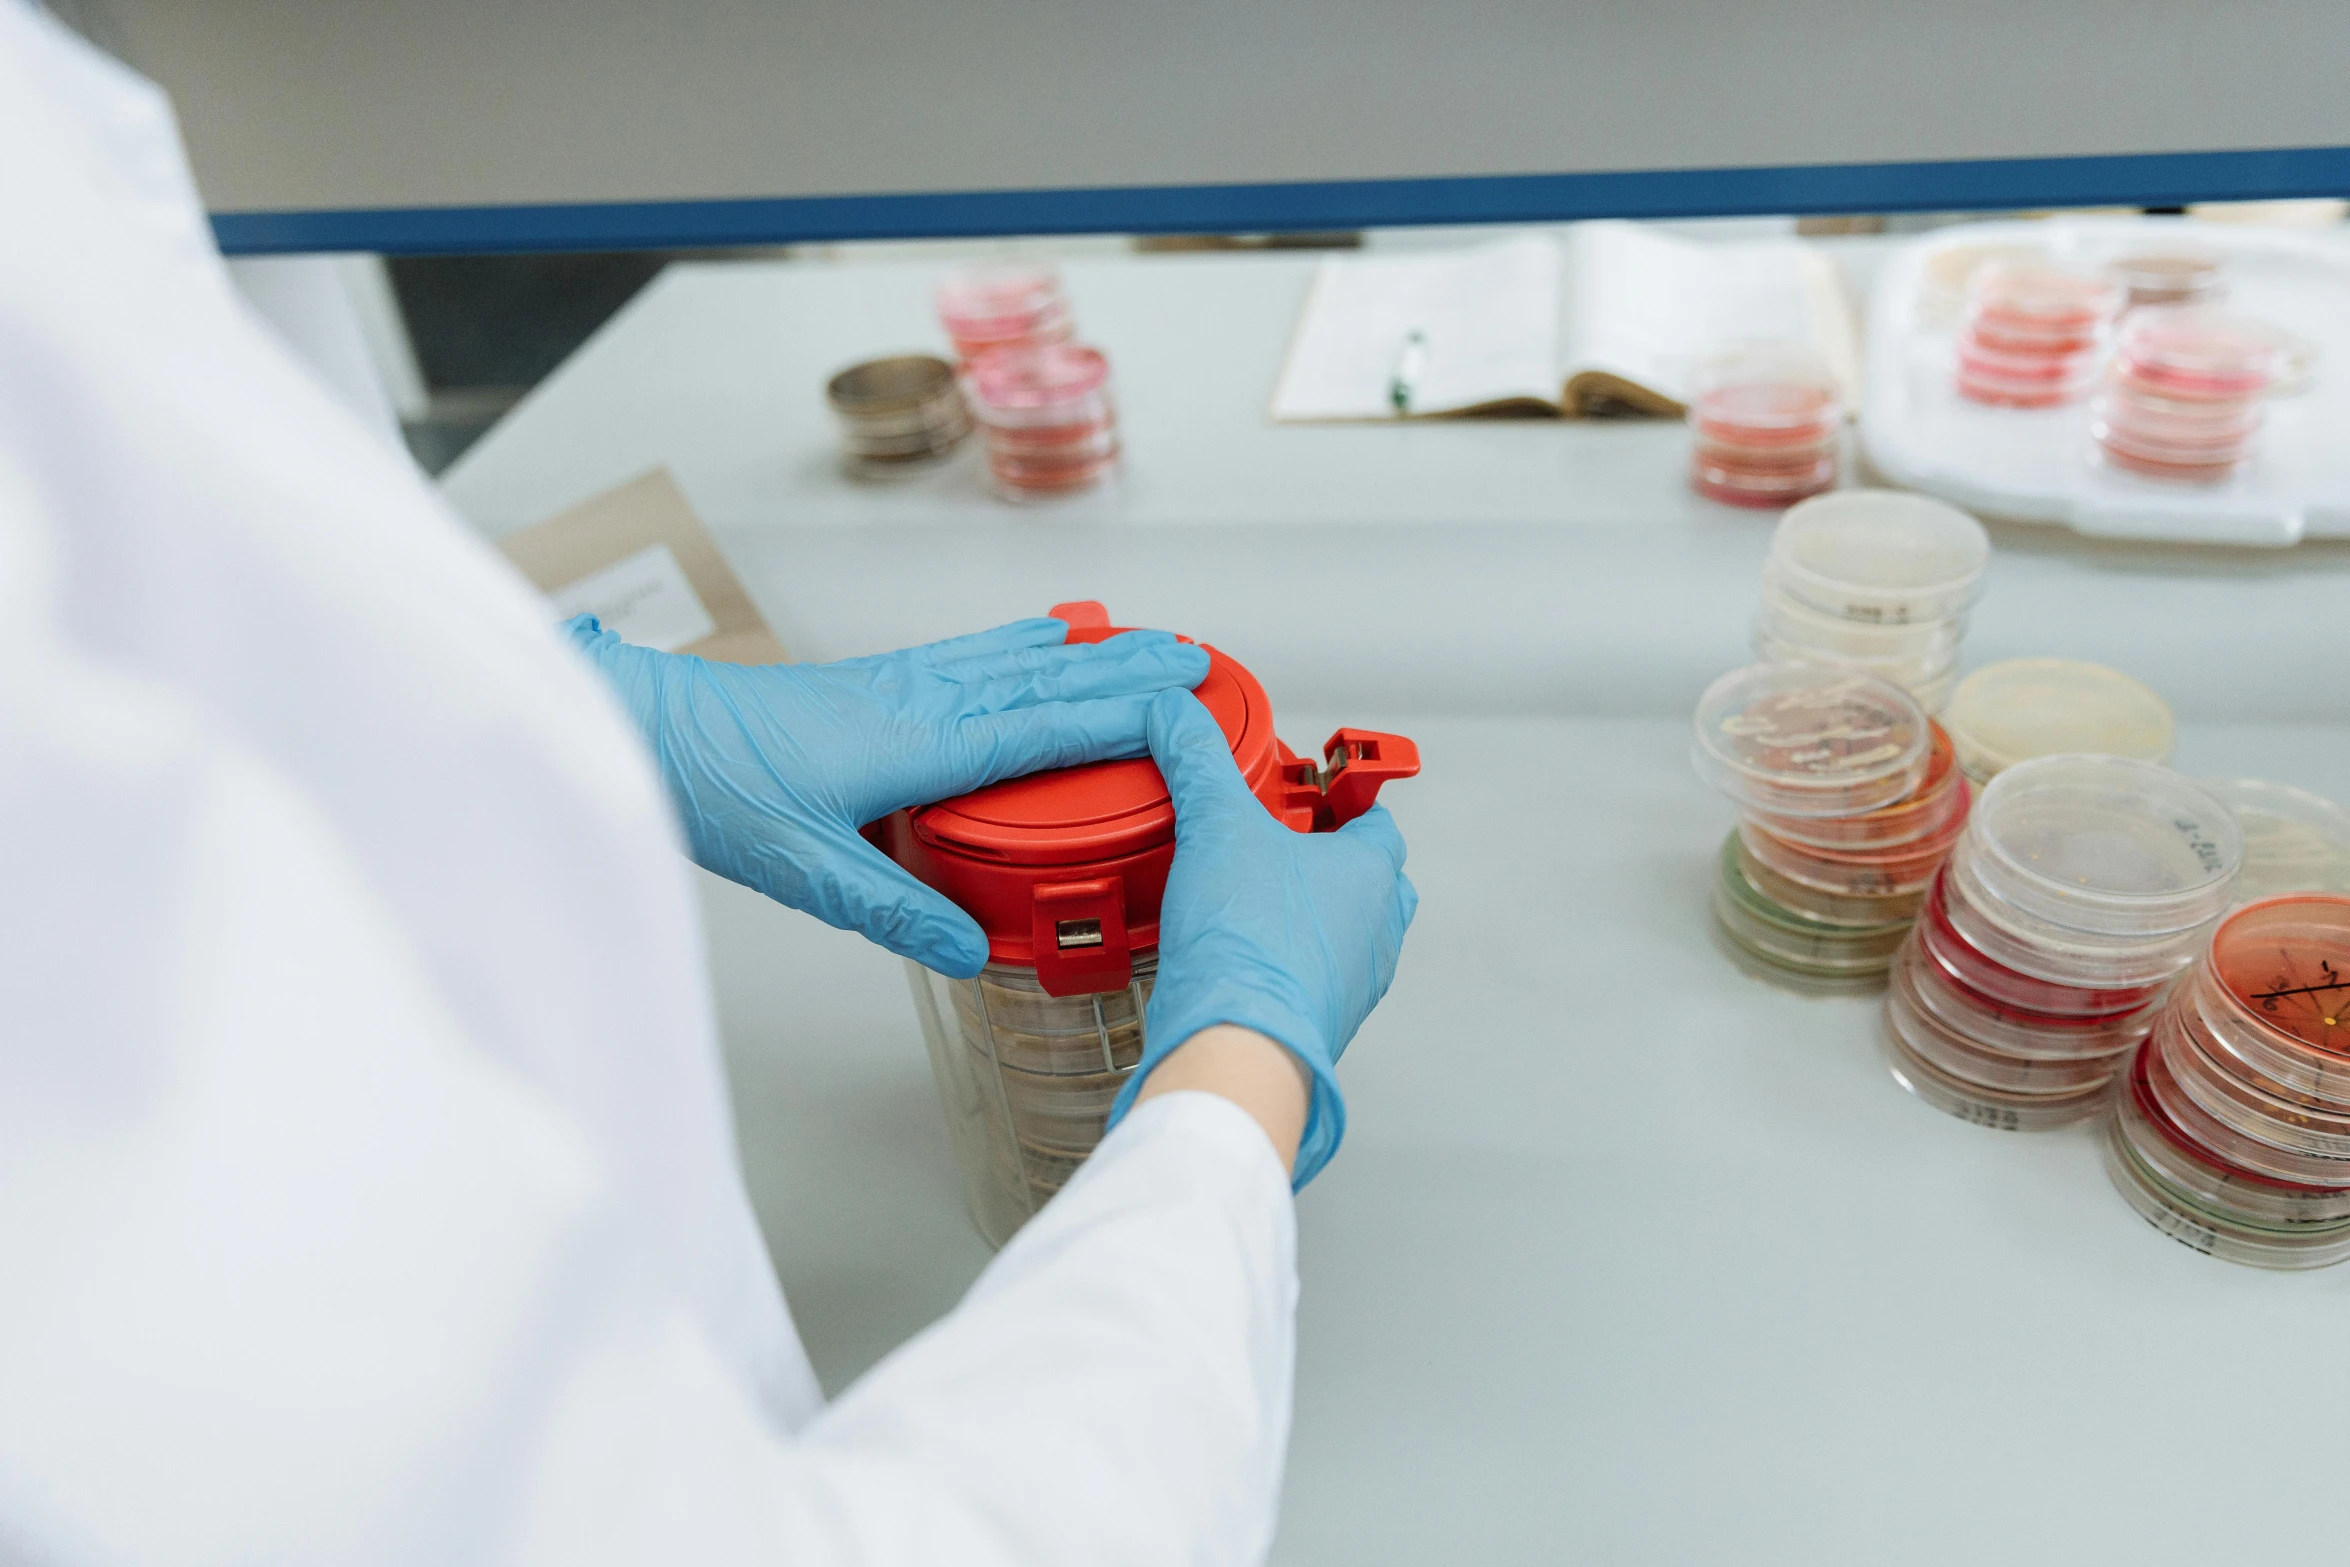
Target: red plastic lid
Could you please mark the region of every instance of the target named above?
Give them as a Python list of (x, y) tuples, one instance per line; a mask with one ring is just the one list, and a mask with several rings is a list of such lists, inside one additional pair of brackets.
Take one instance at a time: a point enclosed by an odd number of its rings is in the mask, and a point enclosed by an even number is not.
[[(1013, 865), (1052, 865), (1104, 860), (1172, 842), (1175, 815), (1164, 780), (1152, 760), (1141, 758), (1057, 770), (1008, 781), (912, 812), (913, 831), (922, 842)], [(1268, 792), (1277, 772), (1277, 745), (1269, 699), (1245, 667), (1207, 646), (1211, 671), (1195, 693), (1222, 728), (1245, 779), (1260, 796)], [(1097, 643), (1130, 628), (1078, 625), (1068, 634), (1069, 643)]]

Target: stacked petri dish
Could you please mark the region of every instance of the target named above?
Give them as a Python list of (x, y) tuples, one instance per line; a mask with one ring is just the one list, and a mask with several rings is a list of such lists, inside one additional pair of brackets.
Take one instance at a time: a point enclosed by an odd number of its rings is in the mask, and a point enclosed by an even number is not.
[(2108, 1170), (2120, 1191), (2157, 1229), (2200, 1251), (2226, 1259), (2271, 1268), (2314, 1268), (2350, 1257), (2350, 898), (2296, 894), (2249, 903), (2221, 922), (2191, 980), (2177, 987), (2117, 1096), (2105, 1151)]
[(967, 365), (993, 349), (1018, 346), (1043, 346), (1066, 342), (1074, 336), (1073, 317), (1057, 271), (1049, 265), (1032, 262), (992, 262), (957, 268), (936, 288), (935, 303), (939, 316), (960, 360)]
[(1724, 676), (1702, 696), (1693, 724), (1692, 760), (1698, 774), (1740, 808), (1740, 822), (1722, 846), (1711, 898), (1717, 923), (1734, 948), (1774, 973), (1817, 984), (1871, 983), (1882, 975), (1914, 919), (1941, 859), (1964, 826), (1970, 795), (1947, 740), (1905, 691), (1864, 672), (1818, 664), (1757, 664)]
[(1929, 713), (1939, 711), (1954, 690), (1960, 645), (1990, 557), (1989, 541), (1980, 523), (1963, 511), (1935, 499), (1886, 490), (1847, 490), (1793, 506), (1778, 525), (1764, 569), (1762, 601), (1754, 633), (1754, 649), (1764, 661), (1820, 661), (1854, 666), (1907, 689)]
[(2203, 787), (2226, 807), (2236, 819), (2244, 840), (2243, 861), (2235, 891), (2239, 904), (2298, 891), (2350, 896), (2350, 813), (2321, 796), (2293, 787), (2257, 779), (2204, 780)]
[(909, 355), (866, 361), (838, 372), (827, 384), (827, 399), (842, 427), (844, 456), (850, 472), (861, 477), (885, 477), (918, 469), (952, 452), (971, 431), (971, 419), (952, 366), (937, 357)]
[(2161, 763), (2169, 758), (2175, 739), (2175, 720), (2166, 703), (2144, 685), (2103, 665), (2063, 659), (2019, 659), (1984, 666), (1962, 680), (1940, 713), (1965, 771), (1976, 784), (1986, 784), (2010, 766), (2041, 756), (2090, 753)]
[(2286, 362), (2287, 339), (2257, 320), (2206, 306), (2162, 306), (2135, 311), (2124, 321), (2104, 389), (2092, 406), (2090, 428), (2096, 457), (2107, 466), (2143, 477), (2186, 483), (2216, 483), (2231, 477), (2252, 458), (2264, 416), (2263, 402)]
[(1098, 350), (1071, 343), (993, 348), (968, 365), (963, 382), (985, 446), (989, 469), (998, 491), (1013, 499), (1045, 498), (1075, 493), (1098, 485), (1116, 466), (1120, 445), (1107, 360)]
[(2085, 395), (2093, 384), (2106, 329), (2122, 298), (2122, 288), (2111, 279), (2045, 262), (2013, 261), (1987, 264), (1969, 277), (1967, 314), (1956, 340), (1956, 386), (1962, 396), (1982, 404), (2019, 408), (2048, 408), (2070, 403)]
[(2109, 265), (2108, 272), (2124, 291), (2124, 310), (2133, 310), (2149, 306), (2207, 305), (2216, 303), (2226, 292), (2225, 260), (2220, 252), (2206, 245), (2180, 241), (2140, 248), (2120, 256)]
[(1844, 411), (1838, 385), (1820, 354), (1798, 345), (1764, 344), (1741, 347), (1698, 366), (1688, 415), (1692, 431), (1691, 483), (1698, 493), (1723, 503), (1753, 507), (1781, 507), (1831, 489), (1836, 482)]
[(1985, 789), (1927, 896), (1922, 917), (1894, 963), (1882, 1037), (1895, 1080), (1917, 1097), (1970, 1122), (2006, 1130), (2041, 1130), (2092, 1115), (2102, 1106), (2110, 1083), (2154, 1027), (2163, 990), (2198, 954), (2213, 924), (2229, 906), (2243, 847), (2228, 811), (2192, 782), (2156, 764), (2101, 756), (2054, 756), (2018, 764)]

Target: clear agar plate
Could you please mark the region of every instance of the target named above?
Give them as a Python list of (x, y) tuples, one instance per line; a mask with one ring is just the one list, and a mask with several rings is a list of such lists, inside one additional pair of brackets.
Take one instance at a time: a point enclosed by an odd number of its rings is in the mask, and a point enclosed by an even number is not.
[(1702, 696), (1693, 720), (1692, 763), (1700, 777), (1739, 804), (1773, 814), (1807, 817), (1854, 815), (1894, 803), (1913, 791), (1924, 775), (1930, 749), (1929, 721), (1914, 699), (1898, 687), (1859, 671), (1816, 663), (1751, 665), (1718, 679)]
[(2132, 1112), (2126, 1103), (2120, 1105), (2104, 1141), (2104, 1162), (2112, 1182), (2130, 1206), (2158, 1232), (2198, 1252), (2223, 1261), (2281, 1270), (2304, 1270), (2328, 1266), (2350, 1255), (2350, 1221), (2273, 1229), (2246, 1224), (2227, 1217), (2172, 1187), (2143, 1157), (2123, 1122)]
[(2235, 815), (2244, 839), (2243, 859), (2234, 894), (2240, 903), (2291, 893), (2350, 894), (2350, 812), (2313, 793), (2285, 785), (2249, 779), (2202, 780), (2202, 787)]
[(2227, 908), (2242, 854), (2242, 834), (2232, 814), (2192, 781), (2155, 763), (2105, 756), (2063, 755), (2032, 759), (2005, 770), (1983, 791), (1969, 819), (1974, 871), (1982, 884), (2005, 906), (2070, 930), (2121, 937), (2155, 936), (2199, 928)]
[(2058, 1128), (2095, 1114), (2108, 1097), (2109, 1085), (2103, 1081), (2068, 1095), (2020, 1095), (1979, 1087), (1949, 1075), (1923, 1058), (1906, 1042), (1895, 1025), (1890, 995), (1878, 1036), (1895, 1082), (1918, 1099), (1971, 1124), (2004, 1131), (2034, 1131)]
[(2023, 659), (1991, 664), (1970, 674), (1953, 692), (1944, 717), (1964, 769), (1980, 783), (2009, 767), (2034, 757), (2070, 753), (2102, 754), (2159, 762), (2168, 758), (2175, 740), (2175, 722), (2168, 706), (2145, 686), (2105, 666), (2063, 659)]
[(1755, 813), (1752, 819), (1781, 839), (1817, 848), (1847, 852), (1891, 849), (1935, 837), (1954, 837), (1962, 828), (1971, 800), (1971, 788), (1956, 767), (1954, 749), (1939, 724), (1931, 724), (1932, 741), (1926, 773), (1917, 789), (1899, 802), (1854, 817), (1794, 818)]
[(2018, 1055), (2001, 1050), (1948, 1025), (1924, 1006), (1913, 985), (1916, 963), (1898, 955), (1891, 969), (1886, 1019), (1913, 1053), (1957, 1082), (2023, 1097), (2068, 1096), (2110, 1082), (2123, 1063), (2131, 1046), (2127, 1044), (2098, 1056), (2044, 1057)]
[(2107, 1058), (2142, 1043), (2151, 1032), (2163, 1004), (2158, 996), (2129, 1011), (2081, 1016), (2036, 1012), (2003, 1004), (1959, 981), (1930, 949), (1923, 925), (1895, 963), (1908, 974), (1906, 982), (1912, 1003), (1951, 1032), (2004, 1055), (2040, 1061), (2061, 1061)]
[(1990, 552), (1987, 534), (1976, 519), (1955, 507), (1926, 497), (1887, 490), (1848, 490), (1818, 497), (1788, 510), (1775, 531), (1765, 572), (1765, 583), (1820, 614), (1865, 625), (1903, 625), (1951, 619), (1965, 611), (1977, 595)]
[(1971, 826), (1949, 858), (1941, 884), (1950, 923), (1969, 944), (2015, 972), (2083, 989), (2113, 991), (2158, 984), (2186, 970), (2200, 954), (2209, 931), (2203, 926), (2156, 936), (2115, 936), (2066, 928), (2010, 905), (1986, 888), (1976, 873), (1976, 836)]

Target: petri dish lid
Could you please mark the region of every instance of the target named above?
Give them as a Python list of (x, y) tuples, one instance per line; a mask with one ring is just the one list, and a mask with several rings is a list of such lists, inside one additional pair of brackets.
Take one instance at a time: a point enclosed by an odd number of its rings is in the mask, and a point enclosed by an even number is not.
[(1844, 816), (1876, 809), (1909, 795), (1924, 776), (1931, 745), (1931, 725), (1916, 701), (1898, 686), (1855, 669), (1815, 662), (1753, 664), (1720, 678), (1702, 695), (1693, 719), (1692, 764), (1704, 780), (1742, 806), (1790, 816)]
[(1794, 343), (1758, 342), (1736, 345), (1700, 363), (1693, 372), (1690, 417), (1705, 432), (1757, 446), (1814, 443), (1837, 428), (1843, 421), (1838, 383), (1817, 351)]
[(1968, 829), (1974, 873), (1988, 891), (2017, 910), (2071, 930), (2118, 937), (2153, 936), (2194, 929), (2226, 908), (2242, 856), (2243, 839), (2233, 815), (2194, 782), (2155, 763), (2098, 755), (2057, 755), (2022, 762), (2002, 772), (1976, 802)]
[(941, 317), (954, 327), (968, 327), (973, 337), (1013, 336), (1038, 315), (1052, 313), (1060, 304), (1061, 284), (1057, 271), (1047, 263), (1011, 261), (978, 263), (953, 270), (936, 286), (935, 303)]
[(1846, 490), (1814, 498), (1789, 509), (1774, 532), (1765, 579), (1789, 597), (1825, 615), (1870, 624), (1901, 624), (1954, 617), (1975, 598), (1990, 555), (1990, 543), (1981, 523), (1963, 511), (1937, 499), (1885, 490)]
[(985, 409), (1030, 412), (1083, 403), (1103, 390), (1109, 379), (1108, 361), (1098, 350), (1076, 344), (1064, 343), (1040, 346), (1010, 345), (988, 350), (972, 363), (967, 372), (973, 398)]
[(1969, 297), (1976, 310), (2043, 330), (2095, 326), (2119, 303), (2121, 291), (2113, 280), (2046, 261), (2015, 260), (1992, 262), (1973, 273), (1969, 280)]
[(2250, 779), (2202, 780), (2202, 786), (2234, 814), (2244, 837), (2243, 862), (2235, 891), (2240, 904), (2287, 893), (2350, 894), (2350, 812), (2318, 795), (2291, 786)]
[(1966, 769), (1981, 781), (2019, 762), (2049, 754), (2090, 753), (2160, 762), (2169, 756), (2175, 737), (2175, 723), (2168, 705), (2144, 685), (2103, 665), (2063, 659), (2023, 659), (2000, 662), (1978, 669), (1958, 685), (1943, 716)]

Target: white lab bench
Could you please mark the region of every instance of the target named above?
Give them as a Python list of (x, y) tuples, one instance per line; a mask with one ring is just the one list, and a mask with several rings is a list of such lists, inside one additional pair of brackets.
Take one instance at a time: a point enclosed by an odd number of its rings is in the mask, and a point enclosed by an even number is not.
[[(917, 263), (674, 266), (470, 453), (446, 480), (457, 509), (497, 534), (661, 463), (670, 467), (794, 653), (817, 659), (880, 650), (1097, 596), (1122, 619), (1198, 633), (1251, 665), (1294, 745), (1315, 745), (1340, 721), (1415, 735), (1426, 773), (1390, 790), (1424, 900), (1394, 991), (1346, 1055), (1350, 1141), (1301, 1203), (1302, 1322), (1297, 1415), (1278, 1562), (1870, 1563), (2329, 1560), (2341, 1554), (2342, 1411), (2350, 1401), (2350, 1268), (2286, 1277), (2207, 1260), (2154, 1233), (2106, 1184), (2092, 1127), (2022, 1136), (1974, 1129), (1907, 1098), (1877, 1059), (1873, 1000), (1796, 996), (1740, 972), (1710, 936), (1707, 879), (1730, 813), (1687, 769), (1685, 718), (1706, 681), (1742, 661), (1770, 519), (1706, 505), (1682, 487), (1680, 427), (1526, 422), (1283, 429), (1263, 409), (1312, 260), (1234, 255), (1081, 261), (1065, 268), (1080, 324), (1116, 366), (1130, 461), (1115, 494), (1023, 509), (987, 497), (973, 461), (897, 486), (841, 477), (821, 382), (853, 359), (939, 345)], [(966, 1223), (904, 980), (887, 955), (705, 876), (712, 961), (749, 1183), (818, 1370), (834, 1390), (953, 1303), (988, 1256)], [(1966, 663), (2041, 652), (2112, 662), (2163, 691), (2181, 716), (2180, 766), (2350, 791), (2350, 548), (2307, 545), (2279, 555), (2125, 547), (2003, 526)]]

